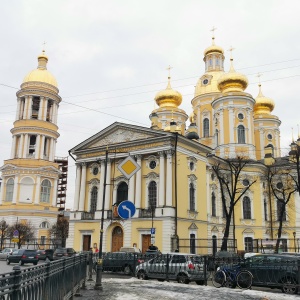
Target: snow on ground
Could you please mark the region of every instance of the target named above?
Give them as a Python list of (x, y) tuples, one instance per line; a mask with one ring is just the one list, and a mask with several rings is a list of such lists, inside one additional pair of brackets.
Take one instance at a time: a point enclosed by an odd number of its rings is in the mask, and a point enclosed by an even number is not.
[(261, 291), (253, 290), (246, 290), (223, 288), (218, 289), (210, 286), (200, 286), (192, 284), (187, 285), (183, 284), (179, 284), (176, 282), (159, 282), (155, 280), (141, 280), (134, 278), (127, 279), (109, 278), (105, 278), (103, 281), (103, 297), (97, 299), (132, 300), (150, 300), (155, 299), (159, 300), (176, 299), (183, 299), (187, 300), (200, 299), (207, 299), (211, 300), (215, 299), (230, 300), (252, 299), (259, 300), (300, 300), (299, 295), (288, 295), (281, 293), (277, 293)]

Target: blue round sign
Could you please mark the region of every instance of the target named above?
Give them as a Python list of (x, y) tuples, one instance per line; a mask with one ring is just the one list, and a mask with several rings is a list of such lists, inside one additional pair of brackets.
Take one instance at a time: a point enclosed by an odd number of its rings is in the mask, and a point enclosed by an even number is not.
[(118, 206), (118, 213), (121, 218), (126, 219), (130, 219), (134, 215), (136, 211), (136, 207), (135, 207), (134, 203), (128, 200), (124, 200), (126, 201), (122, 201)]

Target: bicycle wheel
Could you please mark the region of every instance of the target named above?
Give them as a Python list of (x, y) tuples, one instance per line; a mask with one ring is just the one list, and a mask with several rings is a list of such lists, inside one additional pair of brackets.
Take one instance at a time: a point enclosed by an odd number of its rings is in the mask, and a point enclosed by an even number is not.
[(237, 284), (240, 289), (249, 289), (252, 285), (252, 274), (248, 271), (243, 270), (238, 273), (236, 278)]
[(226, 275), (222, 270), (218, 270), (212, 277), (212, 284), (217, 288), (219, 288), (223, 286), (226, 281)]

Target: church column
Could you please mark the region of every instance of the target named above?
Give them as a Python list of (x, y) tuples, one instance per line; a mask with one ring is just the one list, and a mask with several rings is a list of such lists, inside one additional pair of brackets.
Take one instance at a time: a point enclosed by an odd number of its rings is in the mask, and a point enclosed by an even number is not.
[(202, 128), (203, 124), (201, 124), (200, 117), (200, 107), (198, 107), (197, 120), (198, 136), (201, 138), (203, 135), (201, 133)]
[(16, 150), (16, 144), (17, 136), (14, 135), (12, 138), (12, 142), (11, 153), (11, 159), (15, 158)]
[(112, 160), (108, 159), (107, 164), (107, 172), (106, 183), (105, 200), (105, 210), (109, 210), (111, 207), (110, 199), (111, 181), (111, 161)]
[(44, 101), (44, 97), (40, 97), (39, 109), (38, 116), (38, 120), (42, 120), (43, 106)]
[(21, 98), (18, 97), (17, 100), (17, 107), (15, 120), (19, 120), (20, 116), (21, 104)]
[(35, 155), (35, 159), (39, 159), (40, 155), (40, 150), (41, 152), (40, 145), (40, 139), (41, 137), (38, 133), (36, 143)]
[(167, 168), (166, 185), (166, 206), (172, 207), (172, 150), (168, 150), (167, 153)]
[(229, 110), (229, 141), (231, 144), (234, 143), (234, 126), (233, 122), (234, 118), (234, 109), (230, 107), (228, 110)]
[(23, 153), (22, 158), (27, 158), (28, 148), (28, 141), (29, 137), (28, 134), (25, 134), (24, 138), (24, 142)]
[(38, 205), (39, 203), (40, 198), (41, 184), (41, 180), (40, 176), (37, 176), (36, 185), (35, 194), (34, 198), (32, 202), (34, 202), (34, 204)]
[(160, 153), (159, 151), (160, 159), (160, 166), (159, 183), (159, 191), (158, 206), (160, 207), (164, 206), (165, 202), (164, 195), (165, 197), (165, 160), (164, 153), (162, 150)]
[(134, 191), (135, 183), (135, 175), (133, 175), (129, 180), (129, 191), (128, 195), (129, 199), (127, 199), (133, 203), (135, 203), (134, 199), (135, 189)]
[(13, 195), (12, 204), (16, 204), (17, 200), (18, 186), (19, 186), (18, 182), (19, 184), (19, 177), (17, 176), (15, 176), (14, 181), (14, 186)]
[(275, 139), (276, 149), (275, 154), (274, 152), (275, 157), (280, 157), (281, 155), (280, 151), (281, 151), (279, 144), (280, 140), (279, 130), (276, 130), (275, 133)]
[(2, 203), (5, 199), (4, 198), (4, 190), (5, 190), (4, 186), (6, 187), (6, 185), (4, 185), (4, 180), (4, 179), (3, 177), (1, 188), (0, 201), (0, 205), (2, 205)]
[(31, 119), (32, 113), (32, 98), (34, 97), (30, 96), (28, 98), (27, 114), (27, 119)]
[(42, 119), (44, 121), (46, 121), (47, 111), (48, 103), (48, 99), (44, 98), (43, 108)]
[(24, 134), (20, 134), (20, 139), (18, 147), (18, 158), (23, 158), (23, 148), (24, 138)]
[(40, 159), (43, 159), (44, 157), (44, 151), (45, 139), (45, 135), (42, 135), (42, 141), (40, 147)]
[(246, 144), (247, 143), (252, 145), (253, 141), (252, 140), (252, 124), (251, 124), (253, 121), (253, 117), (250, 118), (250, 111), (248, 108), (247, 111), (246, 110), (248, 125), (247, 123), (248, 129), (248, 140), (246, 140)]
[(101, 161), (100, 174), (100, 181), (99, 186), (98, 201), (98, 205), (99, 209), (97, 210), (102, 210), (103, 202), (103, 195), (104, 187), (104, 183), (105, 161), (103, 160)]
[[(136, 174), (136, 183), (135, 200), (135, 204), (136, 208), (140, 208), (141, 206), (141, 187), (142, 177), (142, 173), (141, 168)], [(141, 162), (142, 164), (142, 155), (136, 155), (137, 160), (137, 164), (141, 167), (142, 167)]]
[(53, 161), (53, 153), (54, 143), (53, 145), (54, 139), (52, 138), (50, 138), (50, 142), (49, 155), (49, 159), (48, 157), (49, 161)]
[[(260, 156), (262, 160), (263, 159), (265, 155), (264, 142), (264, 129), (262, 128), (259, 129), (260, 137), (260, 151), (261, 149), (260, 154), (261, 152)], [(257, 147), (256, 148), (257, 150)]]
[(58, 106), (56, 102), (54, 100), (53, 105), (53, 112), (52, 119), (52, 123), (57, 124), (57, 118)]
[(57, 180), (54, 180), (53, 190), (52, 201), (52, 206), (55, 207), (57, 206)]
[[(219, 133), (220, 137), (220, 144), (223, 145), (224, 145), (224, 136), (225, 132), (224, 132), (226, 127), (224, 123), (223, 113), (224, 113), (223, 109), (220, 109), (219, 111), (220, 121), (219, 119), (220, 125), (220, 129)], [(229, 129), (232, 130), (232, 128)]]
[(84, 211), (84, 206), (86, 185), (86, 163), (82, 163), (81, 183), (80, 188), (79, 206), (79, 211)]
[(74, 206), (74, 210), (77, 211), (78, 211), (79, 207), (79, 201), (80, 189), (81, 173), (81, 166), (78, 162), (76, 165), (76, 174), (75, 189)]

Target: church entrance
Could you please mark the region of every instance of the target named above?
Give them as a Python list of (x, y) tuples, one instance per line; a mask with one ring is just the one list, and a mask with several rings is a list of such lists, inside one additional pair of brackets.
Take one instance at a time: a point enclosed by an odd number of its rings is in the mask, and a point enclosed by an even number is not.
[(123, 245), (123, 231), (121, 227), (119, 226), (118, 226), (114, 228), (112, 234), (112, 252), (116, 252), (121, 250), (120, 249)]
[(151, 244), (151, 235), (149, 234), (144, 235), (143, 233), (142, 238), (142, 253), (145, 253), (148, 249)]

